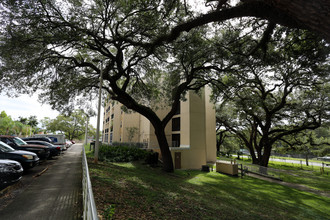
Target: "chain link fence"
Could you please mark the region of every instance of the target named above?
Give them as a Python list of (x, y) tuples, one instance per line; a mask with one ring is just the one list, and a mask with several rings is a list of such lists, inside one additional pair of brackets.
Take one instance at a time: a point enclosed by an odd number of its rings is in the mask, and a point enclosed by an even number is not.
[(263, 176), (274, 179), (281, 180), (282, 180), (281, 176), (283, 175), (283, 171), (277, 169), (261, 166), (253, 164), (239, 164), (239, 169), (241, 170), (241, 174), (243, 175), (246, 174), (251, 173)]

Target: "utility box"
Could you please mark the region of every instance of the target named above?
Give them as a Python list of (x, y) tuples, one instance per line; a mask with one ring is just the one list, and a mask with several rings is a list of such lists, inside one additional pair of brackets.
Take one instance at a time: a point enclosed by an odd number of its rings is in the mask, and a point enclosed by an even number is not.
[(222, 162), (217, 161), (216, 164), (216, 171), (221, 173), (230, 174), (228, 175), (233, 175), (237, 176), (238, 174), (238, 164), (233, 163), (229, 162), (221, 161)]

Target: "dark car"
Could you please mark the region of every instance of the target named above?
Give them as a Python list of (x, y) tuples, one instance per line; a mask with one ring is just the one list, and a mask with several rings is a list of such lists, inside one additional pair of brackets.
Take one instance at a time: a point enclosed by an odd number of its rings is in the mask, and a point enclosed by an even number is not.
[(24, 169), (28, 169), (33, 167), (37, 165), (38, 164), (39, 160), (38, 156), (34, 153), (27, 151), (22, 151), (13, 149), (13, 148), (6, 144), (0, 141), (0, 159), (9, 159), (14, 160), (20, 162)]
[(28, 141), (43, 141), (53, 144), (53, 142), (50, 138), (46, 137), (28, 137), (24, 138), (20, 138), (23, 140), (27, 142)]
[(7, 136), (3, 135), (1, 136), (0, 137), (0, 141), (1, 141), (7, 144), (16, 150), (23, 150), (32, 152), (37, 154), (40, 159), (46, 159), (48, 158), (50, 153), (50, 149), (47, 146), (37, 145), (28, 144), (24, 141), (18, 137), (12, 136)]
[(23, 169), (20, 163), (16, 161), (12, 160), (2, 159), (0, 159), (0, 190), (4, 187), (9, 185), (12, 183), (19, 181), (21, 178), (23, 173)]
[(60, 155), (61, 151), (61, 147), (57, 146), (54, 145), (50, 143), (45, 141), (32, 140), (29, 140), (25, 141), (29, 144), (38, 145), (46, 146), (49, 147), (50, 151), (49, 159), (50, 157), (51, 159), (51, 157)]

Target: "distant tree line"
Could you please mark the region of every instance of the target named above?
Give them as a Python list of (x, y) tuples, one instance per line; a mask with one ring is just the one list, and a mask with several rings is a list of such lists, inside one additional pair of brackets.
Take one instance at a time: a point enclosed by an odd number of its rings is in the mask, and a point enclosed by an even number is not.
[[(85, 136), (85, 128), (86, 124), (87, 116), (83, 111), (79, 110), (75, 110), (72, 114), (68, 115), (58, 115), (55, 119), (51, 119), (46, 117), (40, 121), (40, 127), (38, 127), (39, 123), (36, 116), (31, 116), (27, 118), (19, 116), (18, 120), (14, 120), (4, 111), (1, 112), (0, 117), (0, 135), (13, 135), (22, 137), (29, 136), (42, 132), (43, 133), (54, 133), (59, 132), (65, 134), (67, 139), (77, 139), (82, 140)], [(90, 123), (88, 126), (88, 135), (95, 136), (96, 130)]]
[[(81, 140), (85, 137), (86, 121), (89, 120), (86, 114), (81, 110), (74, 110), (70, 115), (66, 115), (62, 114), (58, 115), (55, 119), (51, 119), (47, 117), (46, 117), (40, 121), (46, 133), (50, 133), (59, 132), (65, 134), (66, 138), (70, 140), (77, 139)], [(96, 132), (96, 129), (92, 126), (94, 125), (89, 124), (88, 127), (88, 135), (93, 136), (95, 136)]]
[(18, 120), (13, 120), (10, 115), (9, 115), (4, 111), (2, 111), (0, 115), (0, 134), (3, 135), (7, 135), (26, 136), (31, 135), (36, 133), (40, 131), (40, 128), (38, 128), (38, 124), (37, 117), (35, 116), (30, 116), (29, 118), (21, 117), (20, 116)]

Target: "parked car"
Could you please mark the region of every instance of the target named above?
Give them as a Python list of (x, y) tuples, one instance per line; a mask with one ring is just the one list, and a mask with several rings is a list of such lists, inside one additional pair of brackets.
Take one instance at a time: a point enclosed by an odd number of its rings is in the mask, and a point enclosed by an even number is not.
[(23, 170), (22, 166), (19, 162), (12, 160), (4, 159), (0, 159), (0, 189), (4, 187), (20, 180), (22, 176), (23, 172)]
[(37, 165), (39, 161), (39, 159), (37, 155), (35, 153), (27, 151), (17, 150), (14, 149), (8, 145), (1, 141), (0, 142), (0, 159), (9, 159), (17, 161), (22, 165), (24, 169), (28, 169), (33, 167)]
[(50, 138), (46, 137), (27, 137), (23, 138), (20, 138), (23, 140), (27, 142), (28, 141), (43, 141), (48, 142), (52, 144), (53, 144), (52, 140)]
[(27, 140), (26, 142), (27, 144), (40, 145), (49, 147), (50, 151), (50, 152), (49, 158), (52, 158), (51, 157), (60, 155), (61, 151), (61, 147), (57, 146), (54, 145), (50, 143), (45, 141), (31, 140)]
[(37, 145), (28, 144), (24, 141), (18, 137), (12, 136), (6, 136), (2, 135), (1, 137), (0, 135), (0, 141), (1, 141), (7, 144), (16, 150), (23, 150), (32, 152), (37, 154), (40, 159), (46, 159), (48, 158), (50, 153), (50, 149), (47, 146)]
[(35, 137), (47, 137), (51, 139), (53, 144), (57, 146), (60, 146), (62, 150), (66, 150), (65, 135), (63, 134), (36, 134)]
[(71, 147), (73, 143), (69, 140), (66, 140), (66, 148), (67, 148)]

